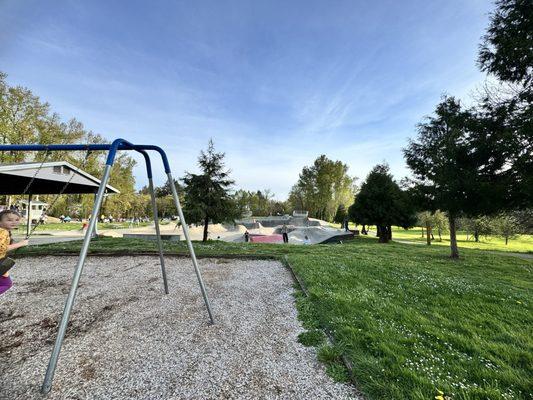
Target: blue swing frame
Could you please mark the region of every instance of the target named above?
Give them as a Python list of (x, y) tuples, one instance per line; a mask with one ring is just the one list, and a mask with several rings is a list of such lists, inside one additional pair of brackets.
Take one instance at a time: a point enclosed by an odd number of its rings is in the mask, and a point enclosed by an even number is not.
[(145, 161), (150, 191), (161, 266), (165, 293), (168, 294), (168, 289), (158, 217), (154, 191), (151, 160), (147, 151), (155, 151), (160, 154), (164, 168), (183, 229), (195, 271), (211, 323), (215, 323), (207, 294), (199, 268), (194, 250), (180, 204), (167, 156), (163, 149), (154, 145), (141, 145), (133, 144), (126, 140), (120, 138), (115, 140), (110, 144), (61, 144), (39, 145), (35, 144), (23, 145), (0, 145), (0, 151), (9, 151), (13, 152), (28, 151), (108, 151), (105, 169), (95, 201), (88, 228), (86, 232), (71, 285), (62, 316), (57, 335), (41, 390), (43, 394), (49, 393), (51, 389), (54, 375), (66, 330), (72, 309), (79, 282), (88, 251), (92, 235), (95, 229), (98, 214), (100, 209), (112, 166), (115, 160), (117, 151), (128, 150), (136, 151), (143, 155)]

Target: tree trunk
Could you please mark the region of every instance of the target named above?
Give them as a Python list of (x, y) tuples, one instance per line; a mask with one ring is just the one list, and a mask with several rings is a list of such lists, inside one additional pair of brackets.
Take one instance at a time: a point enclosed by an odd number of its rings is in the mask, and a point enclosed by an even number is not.
[(424, 227), (422, 227), (421, 230), (421, 236), (423, 239), (425, 235), (424, 234)]
[(431, 228), (427, 222), (426, 225), (426, 243), (428, 246), (431, 245), (431, 236), (430, 238), (431, 232)]
[(439, 227), (438, 230), (439, 242), (442, 242), (441, 231), (441, 230)]
[(479, 233), (476, 229), (474, 232), (474, 236), (475, 242), (479, 242)]
[(387, 231), (387, 226), (383, 225), (377, 225), (376, 228), (378, 233), (377, 235), (379, 238), (379, 243), (388, 243), (389, 239), (389, 234)]
[(506, 235), (505, 240), (505, 245), (509, 244), (508, 243), (508, 238)]
[(206, 214), (206, 216), (204, 220), (204, 225), (203, 238), (203, 242), (206, 242), (208, 237), (208, 228), (209, 218)]
[(363, 223), (362, 227), (361, 234), (366, 235), (367, 235), (367, 229), (366, 231), (365, 226)]
[(392, 240), (392, 228), (390, 224), (388, 227), (388, 239), (391, 240)]
[(450, 214), (449, 219), (450, 237), (451, 257), (456, 259), (459, 258), (459, 254), (457, 244), (456, 236), (456, 232), (455, 217), (451, 215)]

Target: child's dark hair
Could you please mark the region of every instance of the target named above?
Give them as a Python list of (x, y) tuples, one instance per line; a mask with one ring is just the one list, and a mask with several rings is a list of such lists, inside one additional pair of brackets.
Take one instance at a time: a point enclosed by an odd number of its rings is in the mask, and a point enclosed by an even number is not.
[(21, 214), (20, 213), (16, 211), (11, 209), (7, 209), (7, 210), (0, 211), (0, 221), (3, 220), (4, 216), (7, 215), (12, 214), (21, 218)]

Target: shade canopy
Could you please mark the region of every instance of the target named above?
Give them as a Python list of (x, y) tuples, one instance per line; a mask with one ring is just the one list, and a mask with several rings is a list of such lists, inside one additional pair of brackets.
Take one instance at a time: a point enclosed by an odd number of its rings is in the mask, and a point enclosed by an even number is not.
[[(59, 161), (57, 162), (47, 162), (43, 164), (39, 162), (0, 165), (0, 195), (41, 194), (59, 194), (67, 182), (71, 181), (62, 193), (67, 194), (78, 194), (97, 193), (101, 181), (95, 177), (65, 161)], [(106, 189), (106, 193), (120, 193), (117, 189), (107, 184)], [(28, 184), (35, 175), (35, 178), (28, 190), (24, 192)]]

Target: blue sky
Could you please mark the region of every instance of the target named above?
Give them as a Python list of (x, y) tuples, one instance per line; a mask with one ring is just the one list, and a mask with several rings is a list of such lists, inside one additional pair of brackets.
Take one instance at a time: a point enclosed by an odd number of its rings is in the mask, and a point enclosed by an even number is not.
[[(43, 99), (65, 120), (74, 117), (83, 122), (87, 128), (110, 139), (121, 136), (134, 142), (159, 144), (168, 151), (175, 176), (197, 171), (196, 158), (212, 137), (218, 150), (224, 152), (237, 187), (253, 190), (269, 188), (283, 200), (304, 165), (310, 165), (320, 153), (349, 164), (351, 174), (363, 179), (374, 164), (387, 161), (398, 180), (408, 174), (401, 151), (423, 117), (431, 113), (443, 92), (465, 98), (485, 79), (475, 65), (478, 43), (486, 27), (492, 2), (479, 0), (413, 1), (265, 1), (76, 1), (0, 0), (0, 70), (8, 74), (9, 84), (26, 86)], [(146, 183), (142, 167), (135, 169), (139, 187)], [(156, 184), (162, 182), (163, 172), (158, 171)]]

